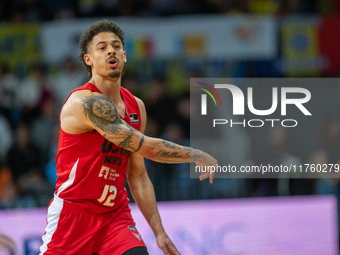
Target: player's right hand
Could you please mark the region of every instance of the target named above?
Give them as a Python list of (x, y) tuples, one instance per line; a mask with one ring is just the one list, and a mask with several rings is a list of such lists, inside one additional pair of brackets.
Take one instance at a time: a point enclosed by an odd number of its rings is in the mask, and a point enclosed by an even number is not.
[(201, 152), (201, 157), (195, 162), (197, 166), (200, 166), (200, 169), (205, 170), (207, 171), (205, 172), (203, 172), (201, 171), (200, 179), (201, 181), (209, 177), (210, 184), (211, 183), (213, 183), (213, 179), (215, 171), (217, 165), (217, 161), (215, 158), (208, 154), (204, 152)]

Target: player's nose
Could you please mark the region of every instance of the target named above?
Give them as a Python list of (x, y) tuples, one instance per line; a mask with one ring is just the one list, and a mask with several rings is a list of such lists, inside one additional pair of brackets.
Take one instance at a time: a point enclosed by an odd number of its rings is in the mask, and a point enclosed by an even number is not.
[(111, 46), (109, 46), (108, 49), (108, 55), (116, 54), (115, 53), (115, 51), (113, 47)]

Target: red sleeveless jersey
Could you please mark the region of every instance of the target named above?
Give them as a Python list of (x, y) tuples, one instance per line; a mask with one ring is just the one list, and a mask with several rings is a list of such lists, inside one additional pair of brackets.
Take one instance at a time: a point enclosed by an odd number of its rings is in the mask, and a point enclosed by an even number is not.
[[(129, 201), (127, 197), (127, 192), (124, 187), (124, 183), (128, 160), (131, 154), (131, 152), (110, 142), (96, 131), (90, 131), (80, 134), (69, 134), (63, 131), (60, 126), (60, 133), (57, 158), (57, 178), (55, 195), (61, 198), (66, 202), (75, 207), (89, 212), (100, 213), (105, 213), (127, 205)], [(120, 92), (126, 107), (127, 114), (125, 118), (120, 117), (136, 130), (140, 130), (141, 121), (139, 107), (137, 102), (133, 95), (126, 89), (121, 87)], [(74, 92), (80, 90), (89, 90), (101, 93), (99, 89), (91, 83), (86, 84), (72, 91), (70, 95)]]

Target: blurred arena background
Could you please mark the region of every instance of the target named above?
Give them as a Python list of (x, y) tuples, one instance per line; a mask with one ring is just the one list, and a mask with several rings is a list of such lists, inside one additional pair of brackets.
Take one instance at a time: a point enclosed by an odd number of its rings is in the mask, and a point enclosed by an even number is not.
[[(37, 254), (46, 222), (46, 209), (53, 195), (56, 177), (55, 166), (59, 127), (58, 115), (63, 102), (72, 90), (86, 82), (87, 78), (79, 60), (78, 40), (83, 31), (93, 22), (106, 17), (119, 24), (125, 32), (128, 64), (121, 84), (145, 102), (148, 116), (146, 134), (186, 145), (190, 145), (190, 98), (189, 91), (190, 77), (273, 78), (309, 77), (336, 78), (340, 75), (340, 3), (335, 0), (171, 0), (14, 0), (0, 2), (0, 239), (0, 254)], [(213, 185), (190, 178), (189, 165), (169, 165), (146, 161), (148, 172), (153, 183), (164, 223), (182, 254), (338, 254), (338, 233), (340, 185), (339, 179), (216, 179)], [(239, 164), (247, 162), (269, 162), (282, 165), (287, 157), (301, 163), (340, 163), (340, 84), (332, 86), (319, 86), (310, 106), (314, 119), (303, 128), (289, 129), (263, 129), (257, 132), (246, 127), (229, 141), (239, 149), (237, 155)], [(150, 254), (159, 254), (151, 233), (131, 200), (133, 213), (139, 229), (149, 247)], [(268, 95), (268, 90), (263, 86), (257, 95)]]

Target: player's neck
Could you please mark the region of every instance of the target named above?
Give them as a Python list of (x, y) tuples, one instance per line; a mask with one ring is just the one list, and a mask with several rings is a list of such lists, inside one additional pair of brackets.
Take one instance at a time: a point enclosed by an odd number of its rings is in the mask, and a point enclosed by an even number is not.
[(90, 82), (96, 86), (103, 94), (107, 96), (113, 101), (115, 105), (118, 105), (122, 99), (120, 94), (121, 78), (113, 79), (107, 80), (109, 79), (102, 79), (102, 77), (98, 76), (94, 77), (92, 77), (89, 82)]

